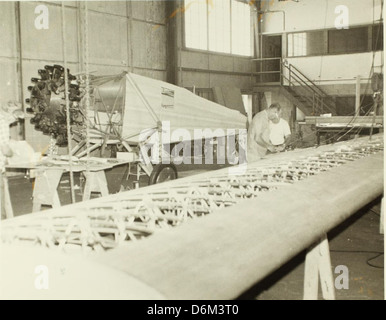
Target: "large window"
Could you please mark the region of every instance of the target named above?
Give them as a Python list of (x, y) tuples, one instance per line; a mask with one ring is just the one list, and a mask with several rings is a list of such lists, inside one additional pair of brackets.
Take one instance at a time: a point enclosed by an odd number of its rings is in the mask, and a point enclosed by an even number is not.
[(322, 31), (318, 31), (314, 32), (310, 32), (294, 33), (288, 35), (288, 57), (298, 56), (317, 55), (321, 55), (326, 53), (326, 46), (325, 33)]
[(212, 0), (213, 8), (214, 9), (210, 9), (208, 16), (209, 45), (209, 50), (212, 51), (219, 52), (230, 53), (231, 40), (230, 33), (231, 27), (230, 22), (230, 1), (218, 0)]
[(287, 34), (287, 49), (288, 57), (311, 56), (329, 54), (344, 54), (351, 53), (368, 52), (372, 50), (376, 51), (383, 50), (383, 24), (375, 24), (375, 25), (359, 27), (354, 27), (347, 29), (337, 29), (314, 31), (310, 31), (291, 33)]
[(328, 44), (329, 53), (334, 54), (340, 54), (360, 52), (364, 52), (368, 51), (369, 31), (369, 27), (361, 27), (359, 28), (354, 28), (339, 30), (331, 30), (328, 32), (329, 46)]
[(253, 55), (253, 48), (251, 38), (251, 27), (250, 10), (250, 6), (244, 3), (236, 1), (232, 1), (232, 53), (235, 54), (250, 56)]
[(216, 52), (250, 56), (254, 53), (252, 51), (251, 30), (250, 5), (236, 0), (185, 0), (185, 45), (189, 48), (205, 50)]

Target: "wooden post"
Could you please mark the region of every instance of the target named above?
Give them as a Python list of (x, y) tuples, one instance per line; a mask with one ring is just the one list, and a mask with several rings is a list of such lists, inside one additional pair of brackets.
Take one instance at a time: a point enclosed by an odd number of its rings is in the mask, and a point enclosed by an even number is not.
[(12, 218), (14, 217), (13, 212), (12, 203), (11, 205), (11, 200), (9, 192), (8, 180), (4, 173), (3, 177), (2, 175), (3, 182), (3, 188), (2, 192), (4, 192), (3, 195), (5, 212), (6, 216), (7, 219)]
[(320, 278), (322, 291), (322, 295), (325, 300), (335, 300), (334, 284), (331, 266), (331, 262), (327, 235), (325, 235), (309, 249), (306, 256), (304, 286), (304, 300), (318, 300), (318, 283)]
[(8, 185), (8, 180), (6, 176), (6, 172), (0, 174), (0, 220), (6, 218), (6, 219), (13, 218), (13, 211), (12, 207), (11, 202)]
[(383, 197), (381, 201), (380, 218), (380, 234), (384, 234), (384, 224), (385, 220), (384, 211), (384, 199)]

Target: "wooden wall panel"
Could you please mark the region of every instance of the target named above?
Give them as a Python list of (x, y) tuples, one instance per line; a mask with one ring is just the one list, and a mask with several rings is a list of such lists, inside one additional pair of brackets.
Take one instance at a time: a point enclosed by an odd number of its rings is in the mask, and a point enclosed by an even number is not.
[(0, 58), (0, 68), (1, 72), (0, 77), (0, 104), (5, 103), (10, 100), (18, 100), (18, 84), (16, 64), (16, 59), (6, 58)]
[[(49, 21), (48, 29), (36, 29), (35, 24), (35, 19), (39, 16), (34, 12), (36, 4), (28, 2), (20, 2), (20, 9), (22, 54), (24, 59), (36, 59), (48, 61), (51, 60), (63, 60), (63, 55), (61, 17), (61, 7), (55, 5), (47, 4)], [(75, 8), (65, 7), (65, 16), (67, 59), (69, 61), (78, 61), (78, 49), (77, 12)]]
[(96, 63), (106, 65), (117, 65), (128, 66), (127, 37), (127, 23), (126, 18), (121, 18), (117, 16), (98, 13), (94, 12), (89, 12), (89, 43), (90, 63)]
[(15, 4), (11, 2), (5, 2), (1, 4), (0, 17), (0, 56), (4, 57), (16, 57), (16, 32), (15, 9)]
[(132, 1), (131, 4), (134, 18), (140, 20), (157, 23), (165, 23), (166, 17), (165, 5), (164, 1)]
[(206, 53), (202, 52), (198, 52), (183, 50), (181, 53), (181, 63), (182, 67), (192, 68), (203, 69), (208, 69), (209, 67), (209, 55)]
[(107, 13), (121, 16), (126, 17), (126, 11), (127, 1), (88, 1), (87, 5), (89, 10), (97, 11), (103, 13)]

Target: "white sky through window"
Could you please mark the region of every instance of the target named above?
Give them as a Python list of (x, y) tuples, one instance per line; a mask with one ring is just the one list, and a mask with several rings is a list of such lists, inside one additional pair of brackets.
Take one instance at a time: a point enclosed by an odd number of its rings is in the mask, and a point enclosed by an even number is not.
[(192, 48), (206, 50), (208, 49), (207, 32), (207, 0), (185, 0), (185, 36), (186, 46)]
[(240, 2), (235, 0), (185, 0), (185, 45), (189, 48), (240, 55), (252, 56), (251, 22), (251, 8), (249, 4)]

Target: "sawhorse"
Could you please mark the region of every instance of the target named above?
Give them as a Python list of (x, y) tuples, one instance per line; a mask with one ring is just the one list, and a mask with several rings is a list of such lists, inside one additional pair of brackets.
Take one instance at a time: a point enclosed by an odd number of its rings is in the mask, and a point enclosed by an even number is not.
[[(54, 208), (60, 207), (61, 205), (57, 189), (63, 174), (66, 171), (62, 169), (47, 169), (43, 170), (37, 170), (33, 192), (33, 212), (40, 211), (42, 205), (48, 205)], [(90, 199), (92, 192), (96, 192), (101, 194), (101, 196), (106, 196), (109, 194), (107, 184), (104, 168), (97, 171), (82, 171), (86, 178), (86, 181), (83, 193), (83, 201)]]
[(104, 169), (99, 171), (95, 171), (83, 172), (86, 178), (86, 181), (83, 193), (83, 201), (88, 200), (90, 199), (92, 191), (93, 192), (100, 193), (102, 197), (103, 196), (107, 196), (109, 194), (106, 177)]
[(382, 197), (380, 211), (380, 234), (384, 234), (384, 224), (385, 220), (384, 211), (384, 197)]
[(0, 198), (0, 210), (2, 211), (0, 215), (3, 216), (3, 209), (4, 211), (4, 215), (6, 219), (13, 218), (13, 210), (11, 202), (11, 200), (9, 192), (8, 180), (5, 173), (0, 173), (0, 180), (1, 178), (0, 185), (1, 183), (0, 190), (1, 193)]
[(33, 205), (32, 212), (36, 212), (41, 210), (41, 205), (50, 205), (53, 209), (61, 206), (57, 189), (63, 173), (66, 171), (62, 169), (57, 169), (39, 170), (35, 170), (35, 180), (33, 190)]
[(318, 300), (318, 290), (319, 278), (321, 283), (322, 295), (325, 300), (335, 300), (335, 291), (329, 248), (327, 235), (324, 235), (312, 246), (308, 250), (306, 257), (305, 264), (304, 287), (304, 300)]
[(33, 190), (33, 205), (32, 212), (40, 211), (42, 205), (47, 205), (56, 208), (61, 206), (57, 188), (64, 172), (82, 173), (83, 172), (86, 178), (86, 181), (83, 194), (83, 200), (89, 200), (92, 192), (97, 192), (101, 194), (101, 196), (106, 196), (109, 194), (106, 179), (105, 170), (110, 169), (116, 166), (122, 165), (128, 162), (124, 160), (108, 159), (95, 160), (88, 166), (84, 163), (73, 163), (71, 168), (66, 160), (59, 160), (53, 159), (56, 161), (42, 161), (35, 163), (21, 163), (9, 165), (6, 166), (7, 169), (21, 169), (30, 170), (30, 176), (35, 178)]

